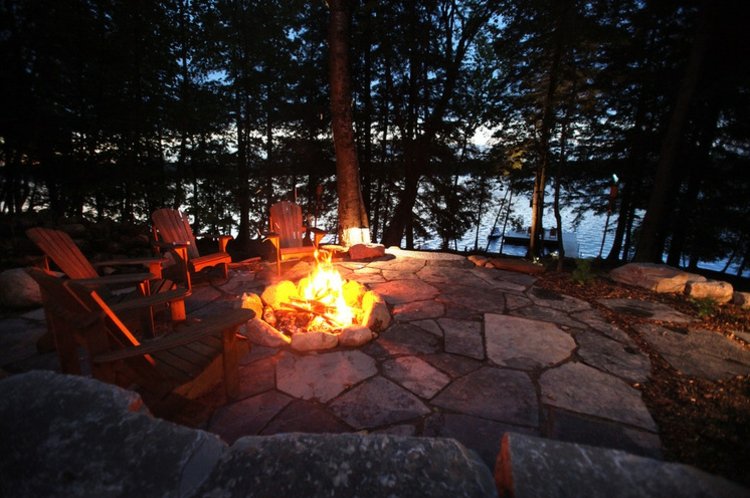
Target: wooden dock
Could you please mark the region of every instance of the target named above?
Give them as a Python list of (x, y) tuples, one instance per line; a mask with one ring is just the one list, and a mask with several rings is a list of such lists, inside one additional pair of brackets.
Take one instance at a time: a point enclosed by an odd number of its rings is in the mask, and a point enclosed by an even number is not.
[[(575, 233), (562, 231), (562, 237), (563, 245), (566, 257), (572, 257), (577, 258), (579, 255), (579, 244)], [(511, 231), (506, 233), (504, 237), (504, 245), (513, 245), (528, 246), (530, 238), (530, 233), (528, 229), (527, 231)], [(542, 246), (545, 251), (552, 252), (557, 250), (558, 242), (558, 232), (553, 229), (544, 229), (542, 240)]]

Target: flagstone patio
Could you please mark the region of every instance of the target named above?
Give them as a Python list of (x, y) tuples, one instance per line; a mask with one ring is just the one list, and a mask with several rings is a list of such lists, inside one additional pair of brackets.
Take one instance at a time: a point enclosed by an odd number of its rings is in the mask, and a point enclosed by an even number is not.
[[(651, 366), (649, 358), (624, 331), (607, 322), (602, 313), (588, 302), (535, 287), (536, 277), (502, 270), (479, 268), (462, 256), (389, 249), (385, 257), (371, 262), (336, 262), (344, 278), (355, 279), (381, 294), (393, 311), (393, 323), (372, 342), (358, 349), (339, 348), (325, 352), (299, 353), (287, 347), (273, 348), (256, 345), (241, 361), (241, 399), (224, 403), (212, 414), (205, 427), (230, 443), (244, 435), (290, 432), (363, 432), (452, 437), (478, 452), (492, 469), (505, 431), (620, 449), (648, 456), (661, 456), (660, 431), (642, 399), (638, 383), (647, 382)], [(750, 373), (750, 353), (724, 336), (690, 328), (690, 318), (658, 303), (612, 300), (598, 303), (649, 321), (638, 332), (674, 367), (692, 375), (715, 379)], [(205, 316), (236, 305), (243, 292), (258, 292), (276, 278), (271, 270), (256, 273), (234, 269), (228, 281), (196, 286), (186, 305), (190, 316)], [(1, 359), (15, 370), (44, 367), (43, 360), (30, 354), (29, 343), (11, 343)], [(44, 331), (43, 314), (38, 311), (0, 322), (0, 341), (19, 337), (18, 327)], [(284, 279), (296, 279), (308, 273), (309, 265), (303, 262), (286, 267)], [(676, 323), (683, 333), (664, 326)]]

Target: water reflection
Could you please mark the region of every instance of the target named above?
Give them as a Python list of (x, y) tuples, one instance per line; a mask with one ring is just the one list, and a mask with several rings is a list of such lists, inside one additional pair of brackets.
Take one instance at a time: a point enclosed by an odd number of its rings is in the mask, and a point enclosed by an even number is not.
[[(584, 258), (607, 257), (612, 246), (617, 220), (616, 213), (611, 216), (607, 234), (604, 238), (604, 230), (606, 222), (606, 213), (598, 214), (591, 210), (585, 211), (582, 215), (570, 207), (561, 207), (563, 230), (576, 233), (579, 250), (577, 257)], [(501, 243), (500, 238), (489, 238), (494, 226), (502, 230), (504, 212), (496, 226), (497, 208), (485, 211), (480, 222), (477, 249), (499, 254)], [(519, 220), (523, 228), (531, 225), (531, 210), (528, 196), (513, 197), (511, 204), (511, 214)], [(460, 240), (451, 243), (451, 248), (461, 251), (471, 251), (475, 249), (476, 227), (472, 227)], [(415, 247), (436, 250), (441, 248), (442, 242), (439, 237), (435, 237), (415, 240)], [(547, 229), (556, 225), (551, 202), (552, 194), (548, 192), (546, 205), (550, 206), (544, 212), (544, 225)], [(503, 244), (502, 255), (526, 256), (527, 246)], [(727, 259), (713, 262), (699, 262), (698, 267), (715, 271), (722, 271), (726, 265)], [(501, 199), (503, 192), (502, 187), (496, 187), (493, 192), (493, 199)], [(729, 266), (727, 273), (737, 274), (738, 266), (734, 264)], [(577, 215), (582, 218), (577, 227), (573, 223)], [(644, 211), (637, 211), (637, 217), (642, 218)], [(750, 269), (742, 274), (750, 277)], [(505, 232), (509, 232), (514, 229), (509, 225)], [(607, 193), (603, 192), (601, 197), (606, 198)], [(574, 257), (571, 253), (566, 257)]]

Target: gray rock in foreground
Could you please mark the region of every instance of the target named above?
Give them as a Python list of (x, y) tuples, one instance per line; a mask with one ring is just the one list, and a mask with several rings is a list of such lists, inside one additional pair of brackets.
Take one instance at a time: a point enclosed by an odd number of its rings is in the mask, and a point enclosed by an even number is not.
[(385, 434), (370, 435), (348, 434), (310, 434), (292, 433), (272, 436), (248, 436), (237, 441), (199, 491), (200, 496), (242, 497), (249, 496), (310, 497), (317, 496), (348, 497), (423, 496), (448, 498), (498, 496), (489, 470), (474, 453), (467, 450), (455, 440), (390, 436)]
[(7, 269), (0, 273), (0, 304), (9, 308), (18, 309), (41, 305), (42, 301), (39, 286), (23, 268)]
[(170, 423), (151, 416), (138, 394), (88, 378), (34, 371), (0, 380), (0, 492), (0, 496), (124, 497), (139, 496), (180, 497), (229, 496), (413, 496), (472, 497), (497, 496), (491, 472), (478, 456), (453, 439), (419, 438), (356, 434), (290, 434), (241, 438), (231, 449), (215, 435)]
[(633, 455), (625, 452), (551, 440), (515, 433), (506, 433), (502, 440), (500, 453), (495, 470), (496, 479), (501, 494), (519, 498), (592, 497), (622, 498), (705, 497), (741, 498), (750, 496), (750, 490), (725, 479), (711, 475), (690, 466), (666, 462)]
[(143, 404), (138, 394), (88, 378), (38, 371), (9, 377), (0, 382), (0, 463), (0, 496), (54, 496), (77, 497), (114, 496), (190, 496), (213, 468), (226, 446), (217, 436), (153, 418)]

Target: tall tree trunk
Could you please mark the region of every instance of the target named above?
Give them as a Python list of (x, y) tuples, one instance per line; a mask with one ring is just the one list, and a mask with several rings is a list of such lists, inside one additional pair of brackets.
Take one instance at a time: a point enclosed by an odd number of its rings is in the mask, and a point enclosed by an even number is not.
[(372, 34), (370, 15), (368, 10), (364, 38), (363, 77), (364, 83), (362, 86), (362, 97), (364, 105), (363, 113), (362, 140), (363, 145), (362, 164), (362, 181), (363, 197), (364, 203), (368, 217), (372, 216), (372, 132), (371, 130), (374, 111), (370, 86), (372, 79), (372, 44), (371, 40)]
[[(351, 17), (350, 4), (347, 0), (329, 0), (330, 16), (328, 30), (328, 36), (330, 56), (330, 74), (332, 127), (336, 160), (338, 205), (339, 229), (339, 238), (345, 246), (353, 242), (369, 242), (369, 223), (362, 195), (359, 177), (359, 168), (352, 122), (351, 91), (349, 67), (349, 34)], [(367, 229), (367, 232), (359, 232), (351, 229)]]
[(411, 225), (412, 212), (417, 198), (419, 180), (429, 165), (431, 146), (435, 135), (441, 126), (445, 114), (452, 99), (458, 79), (460, 67), (475, 37), (482, 26), (487, 22), (498, 7), (495, 3), (489, 2), (470, 19), (466, 21), (465, 29), (461, 32), (455, 48), (447, 56), (442, 92), (433, 109), (432, 113), (424, 119), (423, 131), (406, 144), (404, 152), (406, 168), (405, 185), (399, 196), (398, 202), (390, 222), (383, 234), (383, 242), (385, 246), (400, 245), (406, 228)]
[(687, 120), (691, 104), (701, 73), (701, 69), (709, 38), (710, 20), (712, 14), (709, 2), (705, 0), (698, 15), (697, 28), (691, 51), (677, 97), (676, 103), (662, 144), (654, 182), (646, 212), (642, 225), (634, 260), (641, 262), (662, 262), (662, 255), (666, 236), (665, 227), (669, 212), (667, 195), (673, 184), (673, 171), (681, 140), (684, 127)]
[[(719, 111), (718, 106), (712, 105), (710, 110), (704, 114), (703, 126), (699, 136), (697, 148), (689, 159), (687, 189), (680, 203), (679, 210), (674, 223), (674, 228), (666, 264), (673, 266), (679, 266), (681, 257), (685, 250), (685, 246), (690, 234), (693, 214), (699, 201), (699, 196), (704, 170), (700, 167), (709, 161), (710, 153), (716, 133), (716, 128), (718, 123)], [(690, 250), (688, 242), (688, 251)]]
[(568, 28), (568, 14), (571, 8), (568, 1), (560, 5), (560, 11), (556, 20), (555, 44), (553, 50), (548, 75), (548, 84), (543, 105), (541, 129), (539, 146), (540, 156), (536, 170), (532, 200), (531, 229), (528, 252), (528, 257), (540, 257), (542, 248), (544, 196), (546, 183), (546, 177), (550, 161), (550, 155), (549, 144), (555, 120), (554, 111), (561, 61), (565, 42), (565, 33)]
[(244, 118), (245, 112), (243, 112), (242, 100), (238, 98), (237, 120), (236, 124), (237, 128), (238, 148), (236, 157), (237, 163), (237, 178), (236, 201), (239, 212), (239, 221), (238, 232), (236, 241), (238, 246), (243, 250), (249, 249), (250, 233), (250, 219), (249, 215), (250, 207), (249, 176), (248, 160), (246, 134), (244, 123)]

